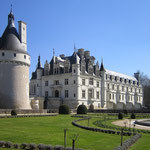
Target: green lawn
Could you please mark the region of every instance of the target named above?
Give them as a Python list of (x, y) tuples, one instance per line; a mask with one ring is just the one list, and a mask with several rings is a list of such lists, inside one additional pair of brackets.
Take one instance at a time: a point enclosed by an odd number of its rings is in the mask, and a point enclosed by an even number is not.
[[(112, 149), (120, 144), (120, 136), (116, 135), (107, 134), (103, 133), (99, 133), (86, 130), (76, 127), (71, 124), (72, 121), (79, 118), (70, 117), (69, 115), (58, 115), (60, 116), (46, 117), (42, 117), (20, 118), (8, 118), (0, 119), (0, 141), (10, 141), (14, 143), (34, 143), (39, 144), (39, 143), (55, 145), (63, 145), (63, 131), (66, 127), (68, 129), (67, 134), (67, 146), (71, 147), (71, 143), (72, 143), (71, 137), (75, 134), (80, 134), (76, 143), (76, 147), (79, 148), (95, 150), (112, 150)], [(90, 126), (94, 126), (91, 119)], [(84, 121), (80, 123), (86, 124), (87, 122), (88, 121)]]

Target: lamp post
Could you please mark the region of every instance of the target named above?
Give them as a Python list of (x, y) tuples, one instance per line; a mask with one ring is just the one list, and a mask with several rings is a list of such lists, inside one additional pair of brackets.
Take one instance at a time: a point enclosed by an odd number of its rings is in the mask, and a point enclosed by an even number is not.
[(123, 139), (123, 128), (121, 128), (121, 145), (122, 147)]
[(67, 129), (64, 129), (64, 147), (66, 150), (66, 135)]
[(136, 126), (134, 122), (133, 129), (133, 135), (135, 131), (135, 126)]
[(126, 128), (126, 126), (127, 122), (125, 120), (124, 124), (125, 126), (125, 130)]

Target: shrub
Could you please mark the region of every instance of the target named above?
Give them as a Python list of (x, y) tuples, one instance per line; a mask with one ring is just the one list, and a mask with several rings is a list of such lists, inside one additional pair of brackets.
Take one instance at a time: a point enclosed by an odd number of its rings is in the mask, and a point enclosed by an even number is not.
[(123, 114), (121, 113), (118, 114), (118, 119), (123, 119)]
[(131, 119), (135, 119), (136, 117), (134, 113), (131, 114)]
[(70, 111), (69, 106), (65, 105), (60, 105), (59, 110), (59, 114), (70, 114)]
[(4, 141), (0, 141), (0, 147), (3, 147), (5, 143)]
[(21, 149), (27, 149), (29, 146), (30, 145), (26, 143), (22, 143), (20, 146)]
[(77, 109), (77, 114), (87, 114), (87, 109), (85, 105), (79, 105)]
[(6, 142), (5, 144), (5, 148), (11, 148), (12, 147), (12, 143), (10, 142)]
[(17, 111), (16, 110), (12, 110), (11, 112), (11, 116), (16, 116), (17, 115)]
[(39, 150), (44, 150), (45, 149), (45, 145), (43, 144), (39, 144), (38, 147)]
[(45, 145), (45, 150), (53, 150), (53, 146), (49, 145), (47, 145), (46, 147)]
[(54, 145), (54, 150), (64, 150), (64, 147), (60, 145), (56, 145), (55, 147)]
[(32, 143), (30, 144), (29, 145), (29, 150), (35, 150), (37, 147), (37, 145), (33, 143)]
[(12, 146), (16, 149), (19, 149), (19, 144), (15, 143), (17, 144), (15, 144)]

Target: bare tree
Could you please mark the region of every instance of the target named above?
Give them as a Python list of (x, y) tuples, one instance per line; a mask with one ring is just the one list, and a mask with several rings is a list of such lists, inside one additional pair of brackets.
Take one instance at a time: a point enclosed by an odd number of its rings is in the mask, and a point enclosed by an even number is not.
[(137, 72), (140, 74), (140, 82), (143, 87), (143, 102), (145, 106), (150, 106), (150, 78), (142, 72), (138, 70)]

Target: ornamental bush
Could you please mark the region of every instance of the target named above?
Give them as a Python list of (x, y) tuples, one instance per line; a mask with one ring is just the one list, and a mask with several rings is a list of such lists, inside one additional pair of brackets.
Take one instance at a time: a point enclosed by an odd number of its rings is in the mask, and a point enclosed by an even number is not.
[(136, 117), (134, 113), (131, 114), (131, 119), (135, 119)]
[(120, 112), (118, 115), (118, 119), (123, 119), (123, 114)]
[(17, 111), (16, 110), (12, 110), (11, 112), (11, 116), (16, 116), (17, 115)]
[(84, 105), (79, 105), (77, 109), (77, 114), (87, 114), (87, 107)]
[(70, 110), (68, 105), (60, 105), (59, 110), (59, 114), (70, 114)]

